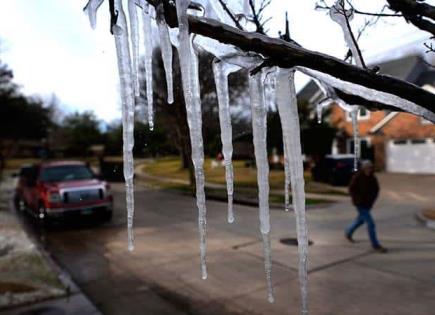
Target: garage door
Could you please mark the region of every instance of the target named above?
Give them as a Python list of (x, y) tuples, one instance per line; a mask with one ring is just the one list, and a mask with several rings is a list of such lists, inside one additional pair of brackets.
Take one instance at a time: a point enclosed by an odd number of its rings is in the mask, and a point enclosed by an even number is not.
[(435, 139), (421, 139), (419, 140), (392, 140), (387, 143), (386, 158), (386, 167), (388, 172), (427, 174), (435, 174)]

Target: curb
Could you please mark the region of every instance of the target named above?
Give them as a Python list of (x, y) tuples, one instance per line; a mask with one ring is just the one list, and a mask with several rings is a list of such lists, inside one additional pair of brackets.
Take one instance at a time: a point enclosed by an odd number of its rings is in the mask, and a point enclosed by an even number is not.
[(75, 314), (88, 315), (100, 315), (102, 314), (93, 303), (87, 297), (81, 290), (79, 286), (74, 282), (68, 272), (58, 264), (40, 241), (31, 230), (29, 226), (23, 222), (23, 218), (19, 214), (14, 207), (12, 199), (9, 199), (7, 203), (8, 210), (6, 210), (14, 216), (31, 243), (35, 246), (36, 250), (43, 258), (51, 270), (57, 274), (57, 278), (65, 288), (65, 293), (59, 296), (42, 298), (9, 307), (3, 308), (0, 311), (1, 314), (9, 315), (32, 314), (41, 314), (45, 311), (50, 310), (59, 312), (60, 314), (71, 315)]
[(429, 219), (423, 214), (423, 211), (420, 211), (415, 214), (417, 220), (421, 223), (426, 227), (430, 229), (435, 230), (435, 220)]

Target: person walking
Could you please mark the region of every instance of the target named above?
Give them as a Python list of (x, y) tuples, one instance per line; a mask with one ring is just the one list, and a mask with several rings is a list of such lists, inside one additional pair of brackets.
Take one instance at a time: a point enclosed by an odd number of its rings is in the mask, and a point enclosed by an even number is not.
[(352, 236), (356, 229), (365, 223), (366, 223), (371, 244), (374, 250), (385, 254), (387, 251), (386, 247), (381, 246), (377, 238), (376, 232), (375, 223), (371, 214), (371, 210), (378, 196), (380, 190), (378, 181), (374, 174), (373, 162), (367, 160), (362, 162), (360, 171), (356, 173), (351, 182), (349, 187), (349, 191), (352, 201), (358, 212), (358, 216), (345, 231), (345, 236), (350, 242), (354, 242)]

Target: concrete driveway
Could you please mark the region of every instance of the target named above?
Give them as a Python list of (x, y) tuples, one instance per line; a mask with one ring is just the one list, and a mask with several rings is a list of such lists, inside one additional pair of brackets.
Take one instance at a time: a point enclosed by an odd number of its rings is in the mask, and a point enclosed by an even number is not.
[[(138, 187), (136, 194), (136, 219), (135, 224), (136, 250), (132, 253), (127, 252), (123, 185), (114, 185), (116, 205), (114, 221), (108, 225), (74, 227), (62, 226), (39, 232), (55, 259), (70, 272), (75, 281), (104, 314), (151, 314), (155, 315), (176, 314), (299, 314), (299, 293), (297, 277), (297, 247), (281, 244), (280, 239), (296, 237), (294, 215), (280, 210), (272, 210), (273, 279), (276, 303), (267, 303), (261, 246), (259, 240), (257, 208), (236, 205), (236, 222), (231, 225), (226, 223), (226, 203), (208, 202), (208, 259), (209, 279), (204, 281), (200, 279), (195, 200), (189, 197)], [(434, 177), (419, 179), (417, 184), (406, 183), (406, 178), (381, 175), (382, 196), (374, 212), (381, 242), (391, 250), (387, 255), (371, 252), (364, 227), (355, 234), (356, 244), (350, 244), (343, 238), (343, 229), (356, 214), (348, 201), (325, 207), (310, 209), (308, 213), (309, 235), (314, 244), (310, 248), (309, 295), (311, 314), (328, 315), (346, 314), (419, 315), (433, 314), (435, 307), (435, 232), (421, 227), (414, 218), (415, 211), (432, 203), (435, 199), (434, 195), (422, 193), (435, 186)], [(415, 200), (405, 193), (417, 193)]]
[(377, 174), (381, 185), (382, 193), (383, 198), (391, 200), (392, 203), (408, 203), (426, 206), (435, 208), (435, 175), (423, 175), (403, 174), (381, 173)]

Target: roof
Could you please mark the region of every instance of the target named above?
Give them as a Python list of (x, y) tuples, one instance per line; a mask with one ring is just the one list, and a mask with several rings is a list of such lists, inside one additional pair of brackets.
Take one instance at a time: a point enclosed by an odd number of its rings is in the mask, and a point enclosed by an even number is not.
[(304, 101), (309, 101), (315, 94), (319, 89), (317, 85), (314, 80), (311, 80), (299, 91), (298, 96), (297, 94), (299, 100)]
[[(372, 64), (368, 67), (377, 65), (380, 69), (379, 73), (395, 77), (399, 79), (404, 80), (417, 85), (422, 86), (426, 84), (435, 85), (435, 69), (429, 65), (418, 55), (410, 55), (405, 57), (388, 61), (378, 64)], [(298, 93), (298, 99), (301, 101), (309, 101), (319, 90), (317, 84), (311, 79), (306, 86)]]
[(385, 62), (378, 65), (380, 68), (379, 73), (388, 75), (410, 82), (415, 83), (422, 71), (426, 65), (420, 57), (413, 55), (415, 56), (410, 56)]

